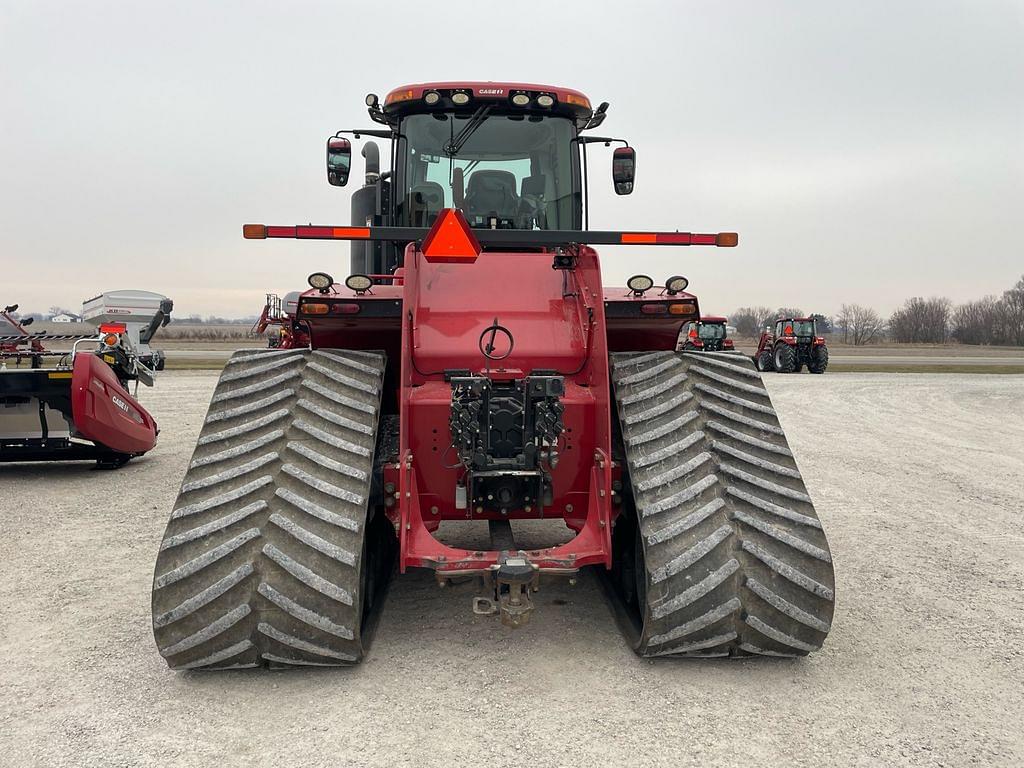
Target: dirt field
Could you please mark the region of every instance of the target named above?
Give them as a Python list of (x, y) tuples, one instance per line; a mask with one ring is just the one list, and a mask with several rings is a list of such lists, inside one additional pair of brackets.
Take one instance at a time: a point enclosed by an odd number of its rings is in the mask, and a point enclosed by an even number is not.
[(514, 633), (470, 613), (470, 591), (440, 591), (426, 573), (401, 577), (394, 585), (368, 661), (358, 669), (278, 673), (177, 674), (169, 671), (155, 650), (150, 629), (149, 596), (155, 552), (216, 376), (207, 372), (169, 372), (143, 398), (165, 428), (154, 453), (116, 473), (97, 473), (83, 466), (0, 466), (0, 764), (15, 766), (357, 766), (802, 765), (1019, 765), (1024, 763), (1024, 536), (1024, 377), (945, 375), (771, 376), (768, 384), (831, 541), (838, 581), (836, 622), (823, 651), (799, 661), (655, 662), (640, 661), (625, 647), (593, 576), (542, 591), (532, 625)]

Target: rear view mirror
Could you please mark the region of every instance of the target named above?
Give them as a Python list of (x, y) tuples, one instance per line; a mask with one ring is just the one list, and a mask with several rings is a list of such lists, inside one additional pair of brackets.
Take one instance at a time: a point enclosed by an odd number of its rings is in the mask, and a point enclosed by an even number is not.
[(35, 318), (33, 317), (29, 317), (25, 319), (20, 321), (20, 324), (24, 327), (26, 327), (30, 325), (34, 322)]
[(630, 194), (633, 190), (635, 174), (635, 150), (630, 147), (620, 147), (615, 149), (613, 153), (612, 174), (615, 191), (617, 195), (623, 195)]
[(348, 180), (351, 164), (351, 144), (346, 138), (332, 137), (327, 140), (327, 156), (326, 160), (328, 181), (332, 186), (345, 186)]

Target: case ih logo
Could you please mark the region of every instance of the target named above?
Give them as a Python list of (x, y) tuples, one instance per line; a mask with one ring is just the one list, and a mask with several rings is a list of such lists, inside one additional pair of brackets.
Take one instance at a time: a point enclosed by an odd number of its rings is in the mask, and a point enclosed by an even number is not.
[(123, 411), (127, 414), (129, 414), (130, 410), (127, 404), (121, 399), (118, 396), (114, 395), (111, 397), (113, 404)]
[(495, 95), (499, 96), (504, 94), (505, 90), (502, 88), (484, 88), (477, 91), (478, 95)]

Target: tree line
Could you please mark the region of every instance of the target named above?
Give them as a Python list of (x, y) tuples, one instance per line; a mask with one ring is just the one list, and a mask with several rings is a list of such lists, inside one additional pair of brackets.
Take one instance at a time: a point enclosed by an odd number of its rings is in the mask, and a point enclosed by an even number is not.
[[(965, 344), (1024, 346), (1024, 277), (1000, 296), (990, 296), (958, 305), (944, 297), (925, 298), (912, 296), (886, 320), (872, 308), (857, 304), (843, 304), (835, 316), (814, 315), (821, 332), (829, 333), (849, 344), (860, 345), (887, 340), (899, 343), (945, 343), (952, 340)], [(729, 316), (730, 322), (741, 336), (756, 336), (779, 316), (807, 317), (800, 309), (781, 307), (775, 310), (765, 306), (740, 307)]]

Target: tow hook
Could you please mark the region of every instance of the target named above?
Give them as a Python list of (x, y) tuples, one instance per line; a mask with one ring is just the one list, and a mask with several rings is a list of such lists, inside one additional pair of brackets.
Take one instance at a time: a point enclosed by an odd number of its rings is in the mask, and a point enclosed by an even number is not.
[(493, 567), (493, 597), (476, 596), (473, 600), (473, 612), (477, 615), (493, 615), (500, 612), (502, 624), (516, 629), (527, 623), (534, 608), (530, 595), (531, 591), (537, 591), (539, 579), (539, 569), (530, 563), (522, 552), (514, 553), (503, 552), (497, 565)]

